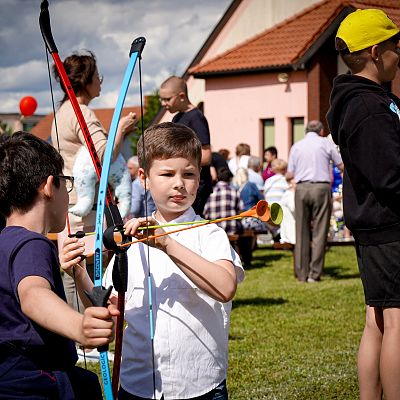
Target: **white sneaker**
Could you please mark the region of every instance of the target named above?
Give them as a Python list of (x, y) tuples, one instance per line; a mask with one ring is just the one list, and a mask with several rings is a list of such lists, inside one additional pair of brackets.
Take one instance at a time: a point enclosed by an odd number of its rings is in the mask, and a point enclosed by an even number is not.
[[(81, 362), (85, 362), (85, 358), (86, 358), (86, 362), (91, 362), (95, 363), (99, 362), (100, 356), (100, 354), (97, 349), (87, 349), (85, 352), (83, 349), (79, 348), (77, 350), (78, 357), (78, 361)], [(108, 354), (108, 360), (110, 361), (114, 361), (114, 354), (109, 351)]]

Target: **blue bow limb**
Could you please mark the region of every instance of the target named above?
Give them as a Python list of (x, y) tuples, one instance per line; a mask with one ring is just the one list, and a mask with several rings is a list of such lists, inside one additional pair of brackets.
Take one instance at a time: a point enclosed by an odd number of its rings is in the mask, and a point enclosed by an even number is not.
[[(117, 130), (123, 106), (137, 59), (140, 57), (145, 44), (145, 38), (139, 37), (133, 41), (130, 52), (130, 59), (124, 77), (114, 112), (110, 128), (104, 156), (101, 176), (99, 186), (96, 216), (95, 247), (94, 256), (94, 289), (98, 293), (106, 293), (102, 285), (102, 269), (103, 261), (102, 257), (104, 214), (106, 215), (107, 224), (109, 228), (119, 230), (123, 227), (123, 222), (115, 204), (110, 205), (106, 210), (106, 199), (108, 183), (108, 177), (112, 159)], [(114, 362), (114, 385), (107, 380), (107, 386), (104, 382), (104, 390), (106, 398), (112, 400), (118, 389), (118, 380), (116, 380), (119, 373), (121, 345), (122, 341), (124, 313), (125, 294), (127, 287), (127, 258), (126, 254), (127, 248), (120, 249), (115, 246), (114, 250), (116, 254), (116, 263), (113, 270), (113, 283), (118, 293), (118, 307), (120, 314), (117, 322), (116, 343), (116, 356)], [(100, 352), (101, 371), (108, 369), (108, 363), (107, 350)]]

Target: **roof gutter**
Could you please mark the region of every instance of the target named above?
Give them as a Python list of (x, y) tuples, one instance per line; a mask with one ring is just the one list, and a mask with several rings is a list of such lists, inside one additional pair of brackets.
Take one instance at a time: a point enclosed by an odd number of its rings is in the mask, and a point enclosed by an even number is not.
[(285, 71), (285, 70), (289, 71), (293, 69), (291, 64), (285, 64), (283, 65), (269, 66), (254, 68), (248, 68), (231, 70), (215, 71), (206, 72), (190, 73), (193, 77), (202, 79), (207, 78), (214, 78), (223, 76), (242, 75), (256, 74), (266, 72), (281, 71)]

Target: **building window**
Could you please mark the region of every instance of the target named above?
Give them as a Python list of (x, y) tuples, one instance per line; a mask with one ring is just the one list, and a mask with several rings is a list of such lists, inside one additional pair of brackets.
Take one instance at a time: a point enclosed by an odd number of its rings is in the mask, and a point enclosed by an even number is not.
[(303, 116), (298, 118), (293, 118), (291, 119), (292, 133), (292, 144), (293, 144), (304, 138), (305, 134), (304, 127), (304, 120)]
[(275, 130), (274, 119), (265, 119), (267, 120), (262, 120), (263, 128), (263, 149), (264, 149), (271, 146), (275, 146)]

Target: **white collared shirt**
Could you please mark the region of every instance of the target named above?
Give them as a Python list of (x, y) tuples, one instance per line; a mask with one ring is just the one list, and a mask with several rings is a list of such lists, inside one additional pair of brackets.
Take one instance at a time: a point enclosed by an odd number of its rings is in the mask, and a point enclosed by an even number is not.
[[(156, 398), (159, 399), (164, 394), (165, 400), (197, 397), (210, 391), (227, 378), (228, 337), (231, 302), (222, 303), (213, 299), (195, 285), (164, 252), (141, 243), (132, 245), (128, 251), (128, 289), (126, 295), (125, 318), (128, 324), (124, 333), (121, 370), (121, 385), (126, 391), (140, 397), (153, 398), (153, 371), (152, 348), (150, 334), (148, 276), (148, 253), (150, 260), (154, 330), (154, 362)], [(233, 261), (239, 283), (244, 279), (244, 273), (239, 257), (231, 247), (225, 231), (213, 224), (171, 234), (174, 239), (210, 261), (225, 260)], [(191, 208), (173, 222), (200, 220)], [(105, 286), (112, 284), (111, 272), (113, 263), (113, 259), (105, 273)], [(163, 229), (171, 231), (180, 227), (169, 227)]]

